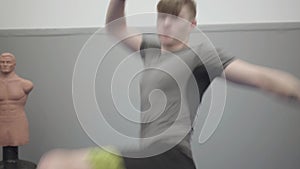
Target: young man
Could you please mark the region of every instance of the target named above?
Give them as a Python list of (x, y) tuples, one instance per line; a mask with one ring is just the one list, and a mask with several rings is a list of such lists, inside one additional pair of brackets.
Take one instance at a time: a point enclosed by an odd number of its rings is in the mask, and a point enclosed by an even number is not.
[[(190, 144), (190, 139), (192, 132), (192, 123), (194, 119), (197, 108), (201, 100), (201, 96), (215, 77), (225, 75), (226, 79), (237, 83), (251, 86), (289, 98), (300, 100), (300, 81), (288, 73), (251, 64), (241, 60), (226, 55), (221, 52), (217, 53), (205, 44), (199, 42), (200, 45), (192, 48), (188, 47), (189, 37), (191, 32), (196, 25), (196, 6), (194, 0), (161, 0), (157, 6), (158, 13), (157, 24), (157, 35), (138, 35), (130, 31), (127, 26), (124, 16), (125, 0), (111, 0), (107, 14), (107, 30), (112, 34), (120, 39), (130, 48), (135, 51), (141, 51), (141, 55), (146, 68), (157, 68), (157, 70), (147, 71), (143, 72), (143, 77), (140, 84), (141, 92), (141, 109), (142, 113), (141, 136), (141, 144), (145, 147), (139, 152), (132, 152), (143, 158), (133, 158), (118, 156), (99, 149), (87, 149), (70, 151), (60, 150), (54, 151), (43, 157), (39, 165), (38, 169), (57, 169), (61, 168), (68, 169), (78, 168), (87, 169), (158, 169), (162, 168), (167, 169), (195, 169), (195, 165), (192, 158)], [(158, 96), (152, 96), (154, 101), (150, 104), (148, 100), (149, 95), (155, 89), (159, 89), (163, 91), (167, 99), (166, 106), (163, 112), (157, 117), (155, 101), (162, 99)], [(182, 92), (186, 95), (191, 91), (198, 94), (198, 100), (196, 101), (181, 96)], [(194, 77), (197, 83), (197, 88), (187, 88), (187, 86)], [(191, 71), (191, 73), (182, 68), (181, 63), (184, 63)], [(172, 54), (177, 55), (183, 62), (176, 60)], [(178, 81), (185, 85), (183, 88), (176, 85)], [(167, 70), (169, 74), (165, 74), (163, 70)], [(181, 91), (180, 89), (186, 89), (189, 91)], [(127, 154), (122, 151), (122, 155)]]

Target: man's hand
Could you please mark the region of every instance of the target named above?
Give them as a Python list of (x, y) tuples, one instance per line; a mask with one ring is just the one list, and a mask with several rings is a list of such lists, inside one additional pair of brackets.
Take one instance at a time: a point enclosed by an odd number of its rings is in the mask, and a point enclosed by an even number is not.
[(88, 159), (87, 160), (89, 150), (88, 149), (76, 150), (67, 150), (57, 149), (49, 152), (44, 155), (43, 156), (40, 161), (37, 167), (37, 169), (90, 169)]

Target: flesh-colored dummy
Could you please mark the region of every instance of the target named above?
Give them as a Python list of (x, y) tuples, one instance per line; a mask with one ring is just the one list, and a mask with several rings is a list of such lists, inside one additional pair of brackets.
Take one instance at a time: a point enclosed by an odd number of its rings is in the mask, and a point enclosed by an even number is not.
[(24, 108), (28, 95), (33, 88), (33, 85), (31, 81), (22, 78), (18, 76), (15, 72), (16, 60), (14, 55), (10, 53), (2, 53), (0, 56), (0, 146), (17, 146), (26, 144), (29, 140), (29, 130), (28, 123), (24, 109)]

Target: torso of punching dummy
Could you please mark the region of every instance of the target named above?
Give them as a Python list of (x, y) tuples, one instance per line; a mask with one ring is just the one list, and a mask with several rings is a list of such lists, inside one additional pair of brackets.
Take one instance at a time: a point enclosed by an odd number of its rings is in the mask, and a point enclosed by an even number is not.
[(0, 78), (0, 146), (17, 146), (26, 144), (29, 140), (29, 130), (28, 123), (24, 109), (27, 98), (28, 93), (31, 89), (33, 87), (29, 85), (30, 90), (26, 89), (28, 86), (31, 82), (17, 76), (9, 79), (4, 79)]

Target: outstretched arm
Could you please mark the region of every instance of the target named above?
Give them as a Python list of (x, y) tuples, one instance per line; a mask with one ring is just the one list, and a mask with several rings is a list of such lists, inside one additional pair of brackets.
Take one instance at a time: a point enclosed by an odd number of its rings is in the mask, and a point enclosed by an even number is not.
[(95, 148), (89, 148), (73, 150), (65, 150), (59, 149), (50, 151), (42, 157), (36, 169), (125, 169), (125, 164), (123, 159), (120, 155), (116, 154), (116, 151), (110, 151), (97, 147)]
[(236, 83), (241, 84), (252, 86), (278, 95), (287, 98), (297, 99), (300, 103), (300, 80), (288, 73), (282, 71), (264, 67), (256, 65), (251, 64), (241, 60), (235, 60), (229, 65), (225, 69), (225, 75), (227, 79)]
[(92, 169), (92, 168), (89, 163), (88, 158), (89, 149), (68, 150), (67, 150), (57, 149), (49, 152), (43, 155), (38, 164), (37, 169)]
[(111, 0), (107, 11), (106, 18), (106, 30), (112, 34), (120, 40), (127, 46), (133, 50), (136, 51), (140, 50), (140, 48), (142, 40), (142, 36), (137, 32), (133, 30), (130, 30), (127, 26), (125, 15), (125, 1), (127, 0)]

